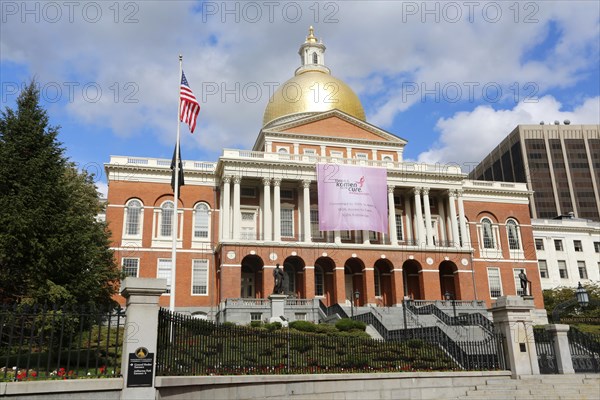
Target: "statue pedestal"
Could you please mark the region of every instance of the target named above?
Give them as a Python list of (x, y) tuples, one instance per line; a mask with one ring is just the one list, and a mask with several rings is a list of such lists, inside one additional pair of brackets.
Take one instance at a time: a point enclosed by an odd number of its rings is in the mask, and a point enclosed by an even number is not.
[(288, 327), (288, 322), (285, 316), (285, 301), (288, 296), (283, 294), (273, 294), (269, 296), (271, 303), (271, 317), (268, 322), (280, 322), (284, 327)]

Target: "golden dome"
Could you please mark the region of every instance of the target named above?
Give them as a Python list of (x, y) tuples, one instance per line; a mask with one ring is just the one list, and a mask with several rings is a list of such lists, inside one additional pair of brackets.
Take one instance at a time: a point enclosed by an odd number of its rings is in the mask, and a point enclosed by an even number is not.
[(365, 122), (365, 113), (359, 98), (347, 84), (331, 75), (329, 69), (323, 63), (323, 53), (326, 47), (318, 41), (311, 26), (305, 42), (301, 47), (299, 53), (303, 64), (296, 71), (294, 76), (278, 88), (270, 99), (265, 111), (263, 119), (263, 126), (279, 118), (296, 114), (323, 112), (337, 109)]

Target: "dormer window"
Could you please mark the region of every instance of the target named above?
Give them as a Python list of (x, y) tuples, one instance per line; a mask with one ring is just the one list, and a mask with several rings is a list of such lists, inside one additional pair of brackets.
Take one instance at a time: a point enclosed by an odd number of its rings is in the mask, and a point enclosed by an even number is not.
[(312, 63), (314, 64), (318, 64), (318, 56), (316, 52), (313, 52), (312, 55)]

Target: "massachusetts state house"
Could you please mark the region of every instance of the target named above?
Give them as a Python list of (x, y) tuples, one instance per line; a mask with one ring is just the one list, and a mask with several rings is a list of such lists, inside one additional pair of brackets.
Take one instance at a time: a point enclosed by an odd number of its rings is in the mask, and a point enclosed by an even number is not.
[[(459, 167), (406, 162), (402, 159), (406, 140), (369, 123), (359, 99), (349, 86), (332, 76), (324, 61), (325, 47), (311, 31), (299, 48), (300, 62), (292, 78), (278, 88), (265, 108), (263, 124), (252, 149), (225, 150), (216, 162), (184, 160), (185, 181), (178, 203), (178, 213), (174, 216), (174, 198), (171, 186), (170, 159), (112, 156), (105, 166), (109, 185), (106, 214), (116, 258), (127, 276), (167, 278), (169, 288), (175, 285), (175, 310), (210, 319), (246, 321), (268, 318), (262, 311), (273, 290), (273, 271), (278, 263), (285, 272), (284, 288), (289, 306), (310, 311), (293, 313), (290, 318), (318, 320), (318, 308), (336, 304), (360, 307), (392, 307), (401, 305), (404, 299), (441, 300), (450, 298), (463, 305), (477, 302), (488, 307), (498, 296), (522, 294), (518, 275), (523, 269), (530, 281), (536, 310), (543, 316), (543, 303), (528, 205), (530, 193), (525, 184), (469, 180)], [(387, 170), (387, 231), (320, 231), (316, 166), (323, 163), (383, 168)], [(176, 280), (171, 282), (172, 223), (178, 220)], [(161, 305), (169, 305), (169, 292), (161, 297)], [(314, 93), (315, 84), (321, 92), (317, 99)]]

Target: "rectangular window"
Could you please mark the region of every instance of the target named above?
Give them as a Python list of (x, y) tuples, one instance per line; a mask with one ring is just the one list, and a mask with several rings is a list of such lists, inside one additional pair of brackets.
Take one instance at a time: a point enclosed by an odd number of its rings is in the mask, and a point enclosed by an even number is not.
[(367, 160), (368, 158), (368, 153), (356, 153), (356, 159), (363, 160)]
[(251, 313), (251, 321), (261, 321), (262, 319), (262, 313)]
[(574, 246), (574, 250), (577, 252), (581, 252), (583, 251), (582, 242), (579, 240), (574, 240), (573, 242)]
[(192, 267), (192, 295), (207, 295), (208, 275), (208, 260), (202, 259), (194, 259)]
[(294, 210), (290, 208), (282, 208), (280, 211), (280, 221), (281, 237), (294, 237), (293, 212)]
[(294, 190), (292, 189), (281, 189), (280, 192), (280, 199), (283, 200), (294, 200)]
[(546, 260), (538, 260), (538, 265), (541, 279), (542, 278), (549, 278), (548, 269)]
[(502, 289), (500, 275), (499, 268), (488, 268), (488, 282), (490, 294), (490, 298), (499, 298), (502, 294)]
[(555, 239), (554, 242), (555, 250), (558, 251), (563, 251), (563, 245), (562, 240), (558, 239)]
[(170, 237), (172, 234), (172, 229), (174, 209), (170, 208), (163, 207), (161, 211), (161, 217), (160, 232), (161, 236), (166, 237)]
[(241, 187), (240, 190), (240, 197), (253, 198), (257, 197), (256, 196), (256, 188), (254, 187)]
[(369, 240), (372, 242), (374, 242), (378, 240), (377, 232), (373, 231), (369, 231)]
[(398, 241), (404, 241), (403, 234), (402, 218), (402, 214), (401, 210), (396, 210), (395, 221), (396, 219), (396, 232)]
[(558, 265), (560, 278), (565, 279), (569, 278), (568, 277), (568, 273), (567, 270), (566, 261), (562, 260), (558, 260)]
[(544, 250), (544, 243), (543, 239), (539, 238), (536, 238), (535, 241), (536, 250)]
[(138, 277), (139, 269), (139, 259), (137, 258), (123, 258), (122, 261), (122, 270), (125, 276), (128, 277)]
[(167, 287), (166, 294), (170, 294), (171, 280), (171, 259), (158, 259), (157, 274), (157, 278), (162, 279), (166, 279), (167, 283)]
[(306, 321), (307, 319), (307, 314), (305, 313), (295, 313), (295, 320), (300, 321)]
[(344, 231), (340, 231), (341, 239), (344, 240), (350, 240), (351, 238), (351, 231), (349, 230), (342, 230)]
[(513, 270), (516, 293), (518, 296), (522, 296), (523, 295), (523, 291), (521, 287), (521, 283), (520, 280), (519, 275), (521, 271), (521, 268), (514, 268)]
[(311, 209), (310, 212), (311, 234), (312, 238), (318, 239), (322, 239), (323, 237), (323, 233), (319, 228), (319, 216), (318, 209)]
[(577, 261), (579, 274), (580, 279), (588, 279), (588, 276), (585, 264), (585, 261)]
[(332, 150), (331, 152), (330, 150), (330, 156), (336, 158), (343, 158), (343, 152), (341, 151), (336, 151)]
[(324, 277), (322, 269), (318, 268), (319, 269), (315, 268), (315, 296), (323, 296), (324, 294)]
[(594, 242), (594, 249), (596, 253), (600, 253), (600, 242)]

